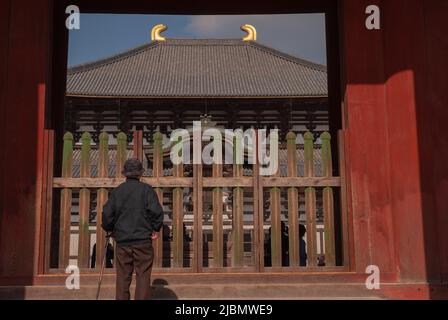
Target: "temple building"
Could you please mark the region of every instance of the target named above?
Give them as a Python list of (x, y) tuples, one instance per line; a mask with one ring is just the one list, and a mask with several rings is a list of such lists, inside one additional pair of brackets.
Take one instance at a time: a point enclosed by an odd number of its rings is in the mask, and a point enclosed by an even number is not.
[[(116, 146), (119, 133), (126, 136), (127, 151), (125, 157), (139, 156), (144, 163), (145, 177), (154, 177), (155, 171), (154, 137), (156, 133), (160, 134), (163, 152), (160, 159), (163, 169), (160, 176), (169, 179), (175, 175), (175, 168), (169, 156), (171, 146), (170, 135), (176, 129), (191, 129), (193, 121), (199, 121), (203, 127), (218, 128), (224, 134), (226, 129), (255, 129), (278, 129), (281, 143), (279, 153), (279, 176), (288, 177), (288, 162), (295, 162), (295, 171), (300, 176), (310, 175), (305, 168), (304, 135), (308, 133), (314, 146), (312, 159), (314, 174), (320, 177), (322, 173), (320, 145), (320, 135), (334, 128), (329, 122), (328, 90), (326, 67), (281, 52), (258, 42), (255, 26), (247, 25), (240, 26), (248, 34), (240, 39), (169, 39), (160, 34), (168, 27), (156, 24), (151, 31), (151, 42), (104, 59), (69, 68), (67, 72), (64, 130), (73, 136), (73, 158), (71, 178), (87, 177), (82, 168), (83, 139), (87, 136), (90, 140), (89, 177), (98, 177), (100, 152), (100, 136), (106, 134), (109, 147), (106, 177), (119, 176)], [(199, 212), (193, 201), (198, 192), (193, 185), (183, 186), (180, 204), (182, 211), (176, 221), (176, 199), (167, 188), (159, 188), (166, 215), (164, 229), (165, 237), (156, 266), (163, 268), (181, 267), (198, 272), (192, 265), (196, 263), (215, 268), (234, 267), (258, 270), (255, 257), (260, 254), (255, 248), (264, 248), (261, 266), (307, 267), (306, 258), (300, 264), (298, 260), (300, 239), (298, 227), (307, 225), (305, 189), (296, 188), (295, 213), (288, 208), (288, 196), (285, 190), (277, 190), (278, 223), (273, 226), (279, 230), (271, 231), (270, 189), (255, 185), (254, 166), (245, 161), (239, 174), (236, 165), (226, 164), (218, 166), (202, 165), (200, 178), (191, 165), (182, 165), (182, 176), (195, 180), (210, 177), (236, 179), (238, 174), (252, 181), (240, 195), (235, 185), (230, 184), (222, 188), (202, 189), (202, 230), (197, 230), (196, 216)], [(323, 191), (317, 188), (314, 202), (316, 225), (308, 219), (309, 233), (312, 239), (309, 266), (325, 264)], [(73, 188), (70, 224), (70, 263), (78, 263), (80, 239), (78, 232), (82, 217), (79, 191)], [(98, 220), (98, 197), (92, 192), (89, 206), (90, 246), (86, 250), (92, 257), (96, 239)], [(291, 257), (296, 263), (290, 264), (288, 211), (294, 214), (292, 248), (298, 253)], [(297, 146), (294, 158), (288, 159), (286, 142), (292, 135)], [(241, 210), (241, 239), (236, 237), (234, 210)], [(203, 248), (203, 261), (197, 261), (197, 249), (190, 243), (197, 243), (198, 234)], [(254, 206), (256, 188), (261, 188), (263, 201), (257, 212)], [(233, 142), (223, 139), (223, 153), (233, 150)], [(241, 262), (234, 252), (234, 241), (240, 241)], [(331, 258), (330, 266), (343, 263), (340, 256)], [(278, 261), (273, 263), (270, 251), (279, 251)], [(56, 207), (54, 221), (56, 226), (61, 212)], [(264, 223), (258, 226), (256, 217), (260, 213)], [(263, 240), (257, 235), (258, 229), (263, 230)], [(183, 240), (182, 248), (176, 247), (175, 242)], [(175, 262), (177, 254), (185, 261)], [(53, 257), (57, 254), (54, 240)], [(280, 242), (270, 241), (277, 236)], [(235, 200), (236, 193), (242, 207)], [(301, 254), (306, 257), (306, 247)], [(53, 233), (62, 233), (61, 228)], [(331, 237), (335, 233), (332, 226)]]
[[(151, 42), (114, 56), (68, 69), (65, 111), (65, 130), (77, 133), (74, 140), (79, 140), (81, 132), (88, 129), (96, 143), (101, 130), (116, 133), (122, 131), (129, 134), (134, 130), (142, 130), (144, 139), (151, 141), (153, 131), (158, 130), (165, 133), (177, 128), (184, 128), (204, 116), (209, 116), (217, 125), (226, 128), (279, 128), (284, 138), (289, 129), (303, 133), (309, 130), (318, 133), (328, 130), (327, 67), (294, 57), (259, 43), (254, 38), (242, 39), (169, 39), (156, 34)], [(155, 30), (160, 32), (159, 26), (154, 26)]]

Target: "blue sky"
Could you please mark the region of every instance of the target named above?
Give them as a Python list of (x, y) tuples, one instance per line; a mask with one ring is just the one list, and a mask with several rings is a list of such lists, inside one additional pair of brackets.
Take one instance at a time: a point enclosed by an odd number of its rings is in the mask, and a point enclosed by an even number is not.
[(80, 29), (69, 31), (69, 47), (68, 62), (69, 66), (75, 65), (95, 60), (112, 55), (143, 44), (150, 42), (150, 31), (153, 26), (160, 23), (166, 24), (168, 29), (162, 34), (169, 38), (188, 38), (192, 39), (215, 38), (242, 38), (245, 34), (239, 27), (244, 24), (252, 24), (257, 30), (257, 41), (263, 44), (295, 56), (321, 64), (326, 64), (325, 25), (325, 18), (323, 14), (296, 14), (274, 15), (222, 15), (218, 16), (206, 15), (189, 16), (185, 15), (161, 15), (101, 14), (81, 14)]

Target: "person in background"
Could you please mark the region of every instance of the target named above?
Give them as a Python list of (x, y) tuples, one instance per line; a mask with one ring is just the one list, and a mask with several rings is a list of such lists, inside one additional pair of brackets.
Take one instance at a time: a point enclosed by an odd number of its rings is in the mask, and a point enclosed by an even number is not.
[(103, 208), (102, 219), (102, 226), (105, 231), (111, 233), (116, 242), (116, 300), (130, 300), (130, 286), (134, 270), (136, 278), (135, 300), (148, 300), (150, 293), (150, 279), (154, 255), (153, 254), (152, 240), (157, 239), (157, 235), (163, 224), (163, 210), (158, 200), (157, 195), (151, 186), (139, 181), (144, 171), (142, 164), (138, 159), (129, 159), (124, 163), (123, 174), (127, 180), (114, 189)]
[[(281, 220), (281, 244), (282, 262), (282, 266), (289, 266), (289, 229), (285, 222)], [(266, 236), (265, 234), (264, 248), (264, 252), (265, 266), (270, 267), (272, 266), (271, 240), (272, 236), (272, 227), (270, 227)]]
[(304, 238), (306, 231), (305, 225), (299, 224), (299, 242), (300, 240), (299, 246), (300, 258), (299, 256), (300, 262), (300, 266), (306, 266), (307, 262), (306, 242), (305, 241), (303, 238)]
[(282, 266), (289, 266), (289, 228), (284, 221), (281, 221), (281, 238), (282, 258)]
[(166, 224), (164, 224), (162, 228), (163, 241), (166, 242), (168, 242), (172, 240), (171, 232), (169, 226)]
[[(106, 253), (106, 263), (105, 267), (108, 268), (113, 268), (114, 253), (114, 249), (112, 245), (113, 244), (108, 243)], [(96, 242), (93, 246), (93, 248), (91, 258), (91, 268), (95, 268), (96, 266), (96, 253), (97, 255), (96, 248)]]

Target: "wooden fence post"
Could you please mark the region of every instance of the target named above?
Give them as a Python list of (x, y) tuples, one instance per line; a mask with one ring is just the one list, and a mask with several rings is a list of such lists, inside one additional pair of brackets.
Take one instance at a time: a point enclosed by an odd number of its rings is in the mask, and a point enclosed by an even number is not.
[[(239, 267), (243, 265), (243, 258), (244, 254), (243, 239), (244, 235), (243, 222), (243, 195), (244, 189), (241, 187), (233, 187), (233, 204), (232, 213), (233, 217), (232, 242), (232, 267)], [(233, 156), (234, 154), (233, 175), (235, 177), (243, 177), (243, 165), (236, 163), (236, 155), (237, 141), (235, 136), (233, 142)]]
[[(97, 203), (96, 232), (96, 262), (95, 264), (96, 268), (101, 268), (102, 262), (105, 252), (104, 253), (105, 237), (105, 233), (102, 228), (102, 215), (103, 207), (106, 202), (108, 198), (108, 192), (106, 188), (100, 188), (97, 192)], [(98, 178), (107, 178), (108, 176), (109, 157), (108, 153), (109, 151), (108, 146), (109, 136), (106, 132), (102, 132), (99, 137), (99, 151), (98, 174)]]
[[(271, 251), (271, 267), (282, 267), (282, 240), (281, 217), (281, 189), (278, 187), (271, 187), (270, 192), (270, 207), (271, 229), (270, 239)], [(272, 176), (276, 177), (280, 177), (280, 167), (278, 167), (277, 172)]]
[[(331, 187), (325, 187), (323, 190), (323, 201), (324, 223), (324, 227), (325, 261), (325, 266), (335, 266), (335, 253), (334, 230), (334, 206), (333, 191)], [(327, 131), (321, 134), (322, 148), (321, 147), (322, 170), (323, 176), (328, 178), (333, 176), (332, 171), (331, 137), (331, 136)]]
[[(173, 188), (173, 245), (174, 243), (173, 252), (173, 267), (183, 267), (183, 259), (184, 239), (183, 216), (183, 188), (179, 187)], [(173, 165), (173, 177), (183, 177), (183, 163), (175, 165)], [(179, 137), (179, 139), (176, 143), (182, 143), (182, 137)], [(179, 156), (183, 157), (182, 148), (181, 153)]]
[[(123, 176), (122, 172), (123, 168), (123, 166), (127, 158), (127, 135), (123, 132), (119, 132), (117, 136), (117, 151), (115, 163), (116, 163), (115, 177), (119, 178)], [(113, 239), (114, 252), (116, 252), (116, 243)], [(114, 255), (114, 267), (116, 264), (116, 255)]]
[[(87, 188), (81, 188), (79, 195), (79, 229), (78, 252), (78, 267), (83, 268), (89, 267), (90, 247), (89, 221), (90, 203), (90, 190)], [(91, 136), (89, 132), (84, 132), (81, 138), (82, 142), (80, 174), (81, 178), (90, 178), (90, 162)]]
[(116, 169), (116, 177), (122, 177), (122, 171), (125, 160), (126, 162), (127, 156), (127, 137), (125, 133), (121, 132), (117, 134), (117, 148)]
[[(288, 189), (288, 202), (289, 242), (289, 266), (299, 266), (299, 258), (300, 254), (299, 251), (298, 222), (298, 218), (299, 206), (298, 199), (299, 197), (298, 188), (292, 187)], [(287, 135), (288, 175), (290, 177), (297, 177), (297, 159), (296, 138), (296, 134), (293, 132), (289, 132)]]
[[(213, 267), (223, 267), (223, 195), (222, 188), (218, 187), (214, 187), (212, 193), (213, 222)], [(222, 163), (215, 163), (215, 160), (222, 161), (215, 158), (212, 167), (212, 177), (217, 178), (222, 177)], [(214, 153), (218, 152), (215, 148)]]
[[(160, 132), (156, 132), (153, 136), (154, 145), (153, 146), (153, 177), (157, 178), (159, 177), (163, 177), (163, 156), (162, 141), (163, 137)], [(154, 265), (157, 269), (162, 267), (163, 251), (163, 225), (162, 229), (159, 233), (158, 239), (155, 242), (154, 246), (155, 250), (155, 254)], [(155, 191), (158, 197), (159, 202), (163, 206), (163, 188), (155, 188)]]
[[(70, 245), (70, 233), (71, 217), (72, 195), (72, 190), (69, 188), (64, 188), (61, 190), (60, 213), (59, 242), (59, 267), (64, 269), (69, 265)], [(70, 132), (64, 133), (63, 142), (62, 176), (64, 178), (68, 178), (72, 177), (73, 149), (73, 136)]]
[[(314, 187), (309, 187), (305, 189), (305, 200), (306, 222), (307, 248), (307, 258), (309, 266), (317, 266), (316, 247), (316, 193)], [(307, 132), (304, 136), (304, 169), (305, 177), (314, 177), (314, 137), (311, 132)]]
[[(260, 176), (260, 164), (256, 155), (253, 164), (253, 197), (254, 219), (254, 231), (253, 238), (254, 252), (255, 256), (254, 263), (256, 267), (256, 270), (260, 272), (264, 271), (265, 265), (265, 256), (264, 241), (265, 237), (264, 232), (264, 206), (263, 185), (262, 180)], [(258, 150), (259, 146), (259, 139), (257, 130), (254, 130), (253, 141), (255, 150)]]

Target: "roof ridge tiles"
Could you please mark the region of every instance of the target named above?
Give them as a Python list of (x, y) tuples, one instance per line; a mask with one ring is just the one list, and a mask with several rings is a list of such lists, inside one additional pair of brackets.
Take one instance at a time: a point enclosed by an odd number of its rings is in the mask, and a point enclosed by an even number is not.
[(89, 70), (115, 62), (129, 57), (139, 53), (148, 49), (155, 48), (157, 47), (157, 43), (151, 42), (128, 49), (108, 56), (84, 63), (71, 66), (67, 68), (67, 74), (70, 74), (84, 71)]
[[(159, 45), (186, 45), (189, 41), (193, 42), (192, 45), (202, 44), (209, 45), (231, 45), (238, 44), (242, 46), (251, 46), (257, 49), (262, 50), (275, 55), (281, 58), (295, 62), (317, 70), (327, 72), (327, 67), (323, 65), (311, 62), (311, 61), (299, 58), (289, 54), (285, 53), (261, 43), (253, 41), (244, 41), (240, 39), (227, 38), (225, 39), (214, 38), (206, 39), (190, 39), (168, 38), (164, 41), (154, 41), (128, 49), (119, 53), (113, 54), (107, 57), (69, 67), (67, 72), (72, 73), (81, 72), (87, 69), (92, 69), (96, 67), (105, 65), (132, 56), (148, 49), (155, 48)], [(216, 43), (211, 42), (216, 40)]]
[(251, 42), (253, 41), (247, 43), (257, 49), (265, 51), (275, 55), (281, 58), (298, 63), (317, 70), (320, 71), (327, 72), (327, 67), (324, 65), (319, 64), (312, 62), (308, 60), (302, 59), (289, 54), (285, 53), (273, 48), (258, 42)]

